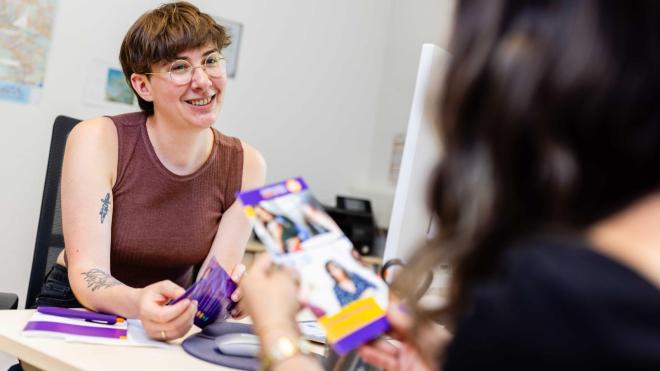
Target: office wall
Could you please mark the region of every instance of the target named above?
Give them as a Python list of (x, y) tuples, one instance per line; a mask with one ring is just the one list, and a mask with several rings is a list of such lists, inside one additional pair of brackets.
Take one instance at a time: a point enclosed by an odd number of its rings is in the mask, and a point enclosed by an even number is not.
[[(322, 202), (333, 203), (335, 194), (360, 194), (361, 189), (384, 189), (384, 173), (390, 158), (384, 156), (391, 131), (405, 131), (421, 39), (434, 41), (430, 36), (444, 29), (430, 13), (445, 12), (451, 0), (192, 0), (210, 14), (244, 23), (237, 77), (229, 81), (224, 106), (216, 127), (227, 134), (240, 137), (261, 150), (268, 162), (268, 181), (295, 175), (304, 175)], [(39, 105), (22, 105), (0, 101), (0, 110), (4, 130), (0, 138), (0, 173), (3, 179), (0, 195), (0, 228), (3, 238), (0, 254), (0, 291), (17, 292), (24, 301), (39, 213), (52, 121), (57, 114), (64, 114), (82, 118), (123, 112), (131, 109), (88, 105), (83, 94), (90, 65), (94, 59), (116, 63), (120, 43), (126, 30), (141, 13), (160, 4), (160, 0), (120, 0), (106, 1), (60, 0), (50, 49), (43, 96)]]
[[(397, 134), (405, 135), (413, 97), (414, 87), (422, 45), (426, 43), (432, 43), (446, 49), (448, 48), (453, 19), (455, 0), (413, 0), (411, 1), (394, 1), (389, 23), (379, 92), (379, 100), (368, 169), (363, 178), (353, 185), (352, 192), (373, 200), (378, 223), (385, 228), (389, 223), (395, 186), (389, 178), (394, 138)], [(419, 179), (421, 183), (427, 179)]]

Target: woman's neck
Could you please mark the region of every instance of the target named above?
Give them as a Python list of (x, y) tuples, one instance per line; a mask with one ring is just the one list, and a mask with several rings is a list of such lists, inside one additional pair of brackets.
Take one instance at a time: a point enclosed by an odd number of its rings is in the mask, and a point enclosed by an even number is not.
[(211, 128), (206, 128), (177, 127), (173, 125), (167, 125), (155, 115), (147, 117), (146, 127), (149, 139), (158, 158), (165, 167), (172, 172), (178, 175), (187, 175), (192, 173), (199, 169), (210, 156), (213, 146), (213, 142), (214, 136)]
[(660, 229), (657, 224), (660, 219), (660, 191), (641, 199), (625, 209), (610, 217), (597, 223), (588, 230), (588, 237), (593, 244), (596, 250), (616, 260), (632, 269), (643, 276), (660, 289)]

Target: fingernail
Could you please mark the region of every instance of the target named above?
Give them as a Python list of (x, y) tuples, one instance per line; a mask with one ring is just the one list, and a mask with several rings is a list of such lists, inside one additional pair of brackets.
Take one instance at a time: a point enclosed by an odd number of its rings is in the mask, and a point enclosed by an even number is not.
[(407, 305), (403, 303), (400, 303), (396, 306), (399, 311), (405, 314), (409, 315), (412, 313), (410, 309)]

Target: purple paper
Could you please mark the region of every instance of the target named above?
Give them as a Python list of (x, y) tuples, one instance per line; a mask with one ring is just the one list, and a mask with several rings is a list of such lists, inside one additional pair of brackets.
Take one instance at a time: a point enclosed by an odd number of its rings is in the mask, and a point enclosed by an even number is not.
[(181, 296), (170, 304), (174, 304), (186, 298), (198, 301), (198, 310), (195, 316), (194, 321), (195, 325), (202, 328), (216, 321), (223, 321), (229, 318), (232, 309), (235, 307), (236, 303), (231, 300), (230, 296), (238, 286), (220, 265), (213, 259), (209, 264), (206, 273), (202, 279), (196, 282)]
[(54, 322), (42, 321), (29, 321), (23, 331), (33, 330), (31, 331), (46, 331), (77, 335), (111, 338), (118, 339), (127, 336), (127, 330), (123, 329), (96, 327), (77, 325)]
[(237, 193), (243, 205), (249, 205), (253, 206), (258, 204), (261, 201), (276, 198), (290, 193), (303, 191), (308, 189), (308, 187), (304, 180), (300, 177), (295, 177), (284, 181), (273, 183), (257, 189)]
[(390, 326), (385, 315), (358, 330), (344, 337), (333, 344), (333, 348), (338, 355), (342, 356), (360, 345), (377, 337), (381, 334), (389, 330)]
[(109, 314), (99, 313), (91, 311), (85, 310), (78, 310), (67, 308), (56, 307), (48, 306), (37, 306), (37, 311), (44, 314), (53, 315), (61, 317), (74, 318), (82, 319), (93, 322), (97, 322), (109, 324), (111, 325), (116, 323), (118, 319), (118, 316)]

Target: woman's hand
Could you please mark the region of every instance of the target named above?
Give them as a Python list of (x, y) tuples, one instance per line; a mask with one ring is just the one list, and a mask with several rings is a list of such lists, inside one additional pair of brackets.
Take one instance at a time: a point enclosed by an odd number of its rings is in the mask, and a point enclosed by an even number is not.
[(264, 253), (257, 257), (247, 274), (242, 278), (240, 285), (246, 310), (252, 318), (257, 332), (275, 330), (279, 328), (289, 330), (293, 327), (297, 329), (295, 317), (300, 308), (297, 296), (298, 290), (298, 280), (294, 273), (273, 265), (268, 254)]
[(184, 293), (184, 289), (170, 281), (161, 281), (141, 289), (139, 300), (139, 317), (148, 336), (154, 339), (164, 341), (178, 338), (183, 336), (189, 331), (193, 324), (194, 315), (197, 311), (197, 302), (185, 299), (173, 305), (166, 305), (169, 301), (175, 299)]
[(244, 304), (241, 300), (243, 296), (241, 291), (240, 282), (244, 274), (245, 274), (246, 268), (242, 263), (238, 263), (234, 268), (231, 273), (231, 278), (238, 286), (231, 295), (231, 300), (237, 303), (231, 313), (232, 318), (236, 319), (240, 319), (244, 318), (247, 314), (244, 308)]
[(360, 347), (358, 353), (363, 360), (368, 363), (388, 371), (410, 370), (429, 371), (433, 370), (424, 361), (416, 349), (408, 343), (401, 343), (388, 340), (376, 340)]
[(438, 362), (443, 348), (449, 341), (451, 336), (442, 326), (432, 323), (420, 330), (420, 334), (412, 334), (413, 318), (401, 303), (393, 299), (388, 310), (388, 320), (391, 326), (391, 334), (397, 341), (378, 339), (360, 347), (358, 353), (366, 362), (389, 371), (396, 370), (438, 370), (440, 366)]

